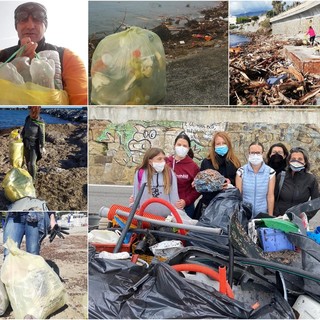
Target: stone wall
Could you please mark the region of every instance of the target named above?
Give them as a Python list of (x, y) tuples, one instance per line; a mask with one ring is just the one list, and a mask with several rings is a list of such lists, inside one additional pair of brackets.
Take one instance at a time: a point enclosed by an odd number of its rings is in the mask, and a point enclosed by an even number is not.
[[(217, 131), (227, 131), (231, 137), (235, 151), (242, 164), (246, 163), (247, 150), (250, 143), (257, 140), (263, 144), (266, 150), (274, 143), (282, 142), (289, 148), (296, 146), (303, 147), (310, 152), (311, 164), (311, 171), (320, 177), (320, 111), (314, 110), (307, 110), (263, 109), (259, 110), (243, 109), (238, 110), (209, 108), (174, 108), (166, 111), (166, 117), (162, 116), (164, 108), (144, 109), (144, 117), (135, 117), (136, 113), (142, 111), (128, 107), (122, 110), (118, 107), (110, 108), (97, 107), (95, 111), (89, 112), (89, 184), (132, 184), (135, 167), (141, 162), (145, 150), (151, 147), (162, 147), (168, 155), (173, 152), (173, 145), (176, 135), (184, 130), (192, 140), (192, 147), (195, 154), (195, 160), (199, 165), (203, 158), (207, 156), (212, 135)], [(175, 119), (181, 119), (175, 121), (167, 119), (171, 116)], [(146, 119), (144, 120), (129, 120), (133, 119)], [(180, 118), (176, 116), (180, 113)]]

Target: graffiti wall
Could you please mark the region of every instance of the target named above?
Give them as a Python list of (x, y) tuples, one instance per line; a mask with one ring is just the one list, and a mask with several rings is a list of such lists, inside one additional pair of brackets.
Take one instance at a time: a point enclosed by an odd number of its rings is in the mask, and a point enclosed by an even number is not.
[(145, 151), (151, 147), (161, 147), (167, 155), (172, 154), (175, 137), (182, 131), (186, 132), (190, 138), (195, 156), (195, 160), (200, 166), (201, 160), (207, 156), (213, 134), (217, 131), (228, 131), (236, 152), (242, 164), (247, 163), (247, 150), (250, 143), (254, 141), (262, 142), (266, 150), (274, 143), (282, 142), (289, 148), (296, 146), (304, 147), (309, 151), (312, 165), (312, 172), (320, 176), (320, 125), (310, 124), (291, 124), (283, 123), (273, 124), (260, 122), (256, 123), (243, 123), (227, 122), (204, 125), (191, 122), (175, 121), (127, 121), (123, 123), (114, 123), (104, 120), (90, 120), (89, 155), (89, 183), (98, 184), (132, 184), (135, 168), (142, 160)]

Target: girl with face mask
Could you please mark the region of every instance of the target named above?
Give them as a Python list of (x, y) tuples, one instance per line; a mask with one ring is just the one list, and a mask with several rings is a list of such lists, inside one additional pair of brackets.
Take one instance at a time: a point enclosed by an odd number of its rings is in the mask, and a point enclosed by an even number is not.
[(193, 152), (191, 148), (191, 142), (189, 137), (182, 131), (175, 139), (174, 144), (174, 153), (175, 154), (165, 159), (167, 163), (175, 173), (177, 178), (179, 198), (180, 198), (175, 205), (178, 209), (185, 210), (185, 211), (189, 217), (193, 218), (194, 212), (194, 201), (198, 198), (200, 194), (196, 191), (192, 184), (195, 177), (199, 171), (199, 167), (193, 160)]
[[(141, 185), (146, 182), (146, 186), (140, 200), (140, 207), (148, 198), (161, 198), (169, 202), (174, 206), (179, 200), (177, 184), (177, 178), (165, 161), (165, 155), (163, 150), (159, 148), (150, 148), (145, 154), (141, 165), (137, 167), (134, 178), (134, 188), (133, 199), (136, 199), (138, 193)], [(148, 206), (146, 211), (153, 214), (166, 217), (166, 216), (170, 215), (170, 210), (162, 204), (155, 203)]]
[(277, 175), (282, 171), (284, 171), (287, 165), (286, 160), (287, 157), (289, 153), (285, 145), (281, 143), (274, 143), (269, 149), (267, 153), (266, 159), (266, 163), (272, 168), (276, 171), (276, 175)]
[(264, 163), (263, 156), (264, 149), (262, 144), (258, 142), (250, 143), (249, 149), (248, 164), (245, 165), (238, 169), (236, 179), (236, 186), (242, 194), (244, 202), (250, 203), (252, 206), (252, 218), (255, 218), (260, 213), (267, 213), (272, 216), (274, 208), (274, 198), (275, 176), (275, 170)]
[[(275, 192), (276, 201), (275, 206), (275, 216), (282, 215), (291, 207), (307, 201), (310, 199), (314, 199), (320, 197), (318, 183), (316, 177), (312, 174), (308, 172), (310, 169), (310, 164), (308, 155), (305, 149), (298, 147), (290, 150), (287, 160), (288, 165), (281, 188), (280, 183), (281, 178), (279, 174), (277, 178)], [(313, 217), (316, 212), (307, 213), (309, 219)]]
[[(239, 159), (236, 156), (233, 149), (229, 135), (225, 132), (220, 131), (215, 133), (212, 138), (210, 151), (208, 156), (202, 162), (200, 167), (200, 171), (208, 169), (216, 170), (226, 178), (225, 187), (229, 184), (235, 184), (235, 178), (237, 169), (241, 166)], [(195, 219), (199, 219), (202, 214), (211, 201), (220, 191), (214, 192), (203, 192), (196, 209), (196, 214)]]

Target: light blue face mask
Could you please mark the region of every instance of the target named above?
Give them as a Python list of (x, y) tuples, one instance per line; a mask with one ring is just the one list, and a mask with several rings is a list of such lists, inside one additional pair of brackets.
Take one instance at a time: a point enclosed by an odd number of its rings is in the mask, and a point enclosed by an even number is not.
[(228, 150), (228, 146), (226, 145), (223, 145), (215, 147), (215, 151), (218, 155), (223, 156), (226, 154), (227, 154)]

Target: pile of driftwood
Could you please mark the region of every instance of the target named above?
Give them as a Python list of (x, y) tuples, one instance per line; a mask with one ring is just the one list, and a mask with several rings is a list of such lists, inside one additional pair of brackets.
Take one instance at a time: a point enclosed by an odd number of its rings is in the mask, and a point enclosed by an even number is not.
[(286, 45), (300, 45), (303, 43), (298, 40), (279, 40), (272, 36), (267, 36), (254, 36), (249, 44), (243, 47), (234, 48), (230, 48), (230, 105), (237, 105), (257, 106), (270, 105), (297, 106), (320, 105), (320, 76), (307, 74), (303, 74), (295, 68), (293, 64), (285, 57), (283, 47)]

